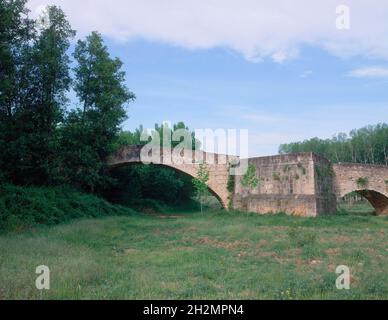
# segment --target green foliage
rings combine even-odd
[[[318,178],[319,179],[321,180],[332,177],[334,176],[334,172],[331,164],[330,163],[328,164],[316,164],[315,167],[315,172]]]
[[[256,168],[254,165],[250,164],[247,169],[246,173],[244,175],[241,180],[241,185],[245,188],[252,190],[256,188],[258,188],[257,187],[259,183],[259,179],[256,175]]]
[[[361,189],[363,189],[367,188],[369,183],[369,179],[366,177],[361,177],[357,179],[356,184],[357,182],[357,187]]]
[[[208,187],[207,184],[209,180],[209,172],[205,164],[200,164],[199,167],[197,175],[192,181],[194,187],[200,200],[201,208],[201,213],[203,213],[203,206],[204,198],[208,191]]]
[[[235,175],[229,175],[228,179],[227,188],[228,192],[232,194],[235,192],[235,186],[236,180]]]
[[[43,187],[21,187],[10,185],[0,185],[0,230],[5,231],[18,230],[43,224],[48,225],[53,225],[69,221],[78,218],[92,218],[113,215],[126,215],[135,213],[131,209],[113,205],[95,196],[82,193],[69,187],[57,187],[53,188]]]
[[[106,190],[104,194],[110,201],[128,206],[132,206],[135,201],[150,199],[156,200],[171,206],[189,202],[194,195],[194,189],[192,183],[192,179],[190,176],[170,168],[153,165],[130,165],[113,169],[110,174],[114,181],[112,187]]]
[[[69,55],[70,43],[75,34],[62,10],[55,6],[48,6],[42,16],[35,22],[27,19],[26,1],[20,0],[11,1],[3,0],[0,7],[0,58],[1,64],[0,93],[0,136],[2,179],[19,184],[48,185],[71,184],[92,192],[107,187],[112,182],[104,166],[105,159],[114,149],[121,123],[126,119],[125,105],[136,97],[125,86],[125,74],[122,70],[122,62],[116,58],[111,58],[101,36],[95,31],[84,40],[79,40],[74,53],[76,62],[72,79],[70,72],[70,59]],[[82,109],[74,109],[67,113],[68,94],[73,80],[74,88]]]
[[[305,152],[313,152],[321,154],[330,160],[335,163],[341,162],[360,163],[379,164],[388,165],[388,124],[382,123],[373,126],[369,126],[356,130],[352,130],[349,135],[342,133],[338,134],[334,138],[325,140],[317,138],[313,138],[306,141],[280,145],[279,153],[283,154]]]
[[[26,17],[29,11],[26,7],[27,0],[1,0],[0,3],[0,94],[0,124],[3,125],[11,119],[15,112],[18,106],[15,100],[21,92],[22,80],[22,75],[20,71],[26,63],[24,56],[24,49],[28,44],[32,37],[30,30],[31,21]]]
[[[117,137],[115,146],[116,150],[122,147],[133,145],[144,145],[150,142],[151,138],[153,143],[157,143],[159,140],[161,148],[163,145],[163,141],[165,140],[171,143],[172,149],[182,143],[184,138],[186,138],[185,145],[185,149],[200,150],[201,146],[201,142],[195,137],[195,132],[190,130],[185,124],[184,122],[178,122],[170,128],[168,124],[155,124],[153,131],[154,132],[150,132],[141,125],[133,132],[125,131],[120,133]],[[146,141],[142,141],[142,136],[145,132],[150,135],[149,139]],[[179,136],[178,133],[180,132],[184,133],[185,137]],[[156,137],[156,133],[158,135],[158,139],[152,139]]]
[[[121,71],[122,63],[118,58],[112,59],[109,54],[100,34],[93,32],[85,41],[79,40],[74,55],[78,64],[75,68],[75,84],[74,89],[83,106],[82,110],[78,109],[70,112],[64,124],[59,130],[63,173],[65,180],[92,192],[97,188],[105,188],[111,181],[104,168],[104,162],[107,156],[114,151],[117,135],[120,129],[120,125],[126,118],[125,105],[136,97],[125,87],[125,73]]]
[[[0,144],[4,150],[0,156],[2,167],[8,179],[17,183],[32,184],[48,184],[53,182],[56,160],[56,146],[54,142],[55,130],[62,121],[66,102],[66,96],[70,88],[69,58],[68,53],[71,38],[76,34],[71,28],[62,10],[54,6],[48,6],[45,15],[45,24],[34,24],[25,18],[27,11],[24,7],[26,1],[3,1],[1,8],[13,7],[12,13],[6,21],[13,22],[4,28],[10,33],[15,28],[14,40],[4,46],[0,45],[3,48],[8,46],[9,57],[6,75],[9,96],[1,97],[5,104],[1,106],[0,127]],[[20,27],[15,26],[17,22],[21,23]]]
[[[235,191],[236,183],[236,177],[235,175],[230,173],[232,168],[235,166],[232,164],[229,165],[229,169],[228,171],[229,173],[227,185],[227,189],[229,193],[228,202],[228,206],[229,210],[232,210],[233,208],[233,199]]]

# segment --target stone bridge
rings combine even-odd
[[[357,192],[368,200],[379,215],[388,215],[388,166],[383,166],[356,164],[332,164],[324,157],[311,153],[290,154],[267,157],[261,157],[248,159],[248,163],[256,168],[256,174],[259,180],[258,186],[253,190],[248,190],[241,186],[241,176],[236,176],[234,180],[234,192],[228,192],[228,182],[230,178],[230,164],[238,162],[238,157],[188,150],[182,150],[180,154],[172,154],[170,149],[163,149],[157,153],[152,150],[146,150],[141,146],[132,146],[123,148],[107,160],[107,164],[112,167],[127,165],[133,163],[144,163],[144,155],[149,158],[153,151],[152,159],[146,162],[163,166],[167,166],[196,178],[201,163],[205,164],[209,173],[208,189],[217,198],[226,210],[232,202],[234,209],[258,213],[283,212],[293,215],[312,217],[323,214],[333,214],[337,212],[337,200],[351,192]]]

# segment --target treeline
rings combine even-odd
[[[300,142],[285,144],[281,145],[278,152],[282,154],[304,152],[314,152],[322,155],[336,163],[341,162],[360,163],[371,164],[388,165],[388,124],[382,123],[375,125],[371,125],[360,129],[352,130],[349,134],[341,133],[335,136],[331,139],[324,139],[314,138]]]
[[[126,118],[126,107],[129,102],[135,99],[135,95],[127,89],[121,61],[117,58],[112,58],[100,34],[95,32],[76,43],[74,51],[70,54],[70,44],[76,33],[71,27],[64,13],[59,7],[49,6],[39,19],[33,21],[29,18],[25,0],[0,0],[0,181],[23,185],[54,185],[69,184],[91,192],[110,183],[111,179],[104,165],[104,160],[116,147],[121,124]],[[76,94],[77,100],[69,101],[68,96],[72,89]]]

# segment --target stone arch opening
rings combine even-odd
[[[167,168],[174,171],[189,177],[193,179],[195,177],[194,175],[190,173],[180,169],[179,167],[167,165],[165,164],[152,163],[153,166],[164,168]],[[218,193],[217,191],[213,189],[209,184],[208,186],[208,190],[211,195],[217,200],[220,205],[221,209],[227,209],[227,204]],[[114,170],[118,168],[122,168],[127,166],[136,165],[140,165],[144,166],[147,165],[139,161],[131,161],[129,162],[125,162],[109,166],[109,170]]]
[[[362,190],[355,190],[352,192],[348,193],[341,198],[345,199],[350,202],[352,201],[348,199],[357,195],[358,196],[367,201],[367,203],[375,210],[374,214],[379,215],[388,215],[388,197],[381,193],[377,191],[368,189],[364,189]]]
[[[377,215],[387,215],[388,217],[388,197],[381,193],[373,190],[356,190],[356,193],[360,194],[360,195],[368,200],[371,205],[375,208]]]

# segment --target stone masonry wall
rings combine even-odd
[[[241,177],[236,177],[236,186],[234,200],[234,208],[264,214],[270,212],[276,213],[279,212],[300,216],[315,216],[325,213],[332,213],[336,211],[336,198],[333,191],[332,175],[330,169],[329,162],[325,159],[310,153],[303,153],[299,154],[293,154],[249,159],[249,164],[256,166],[257,176],[260,181],[258,187],[254,190],[246,190],[241,185]]]

